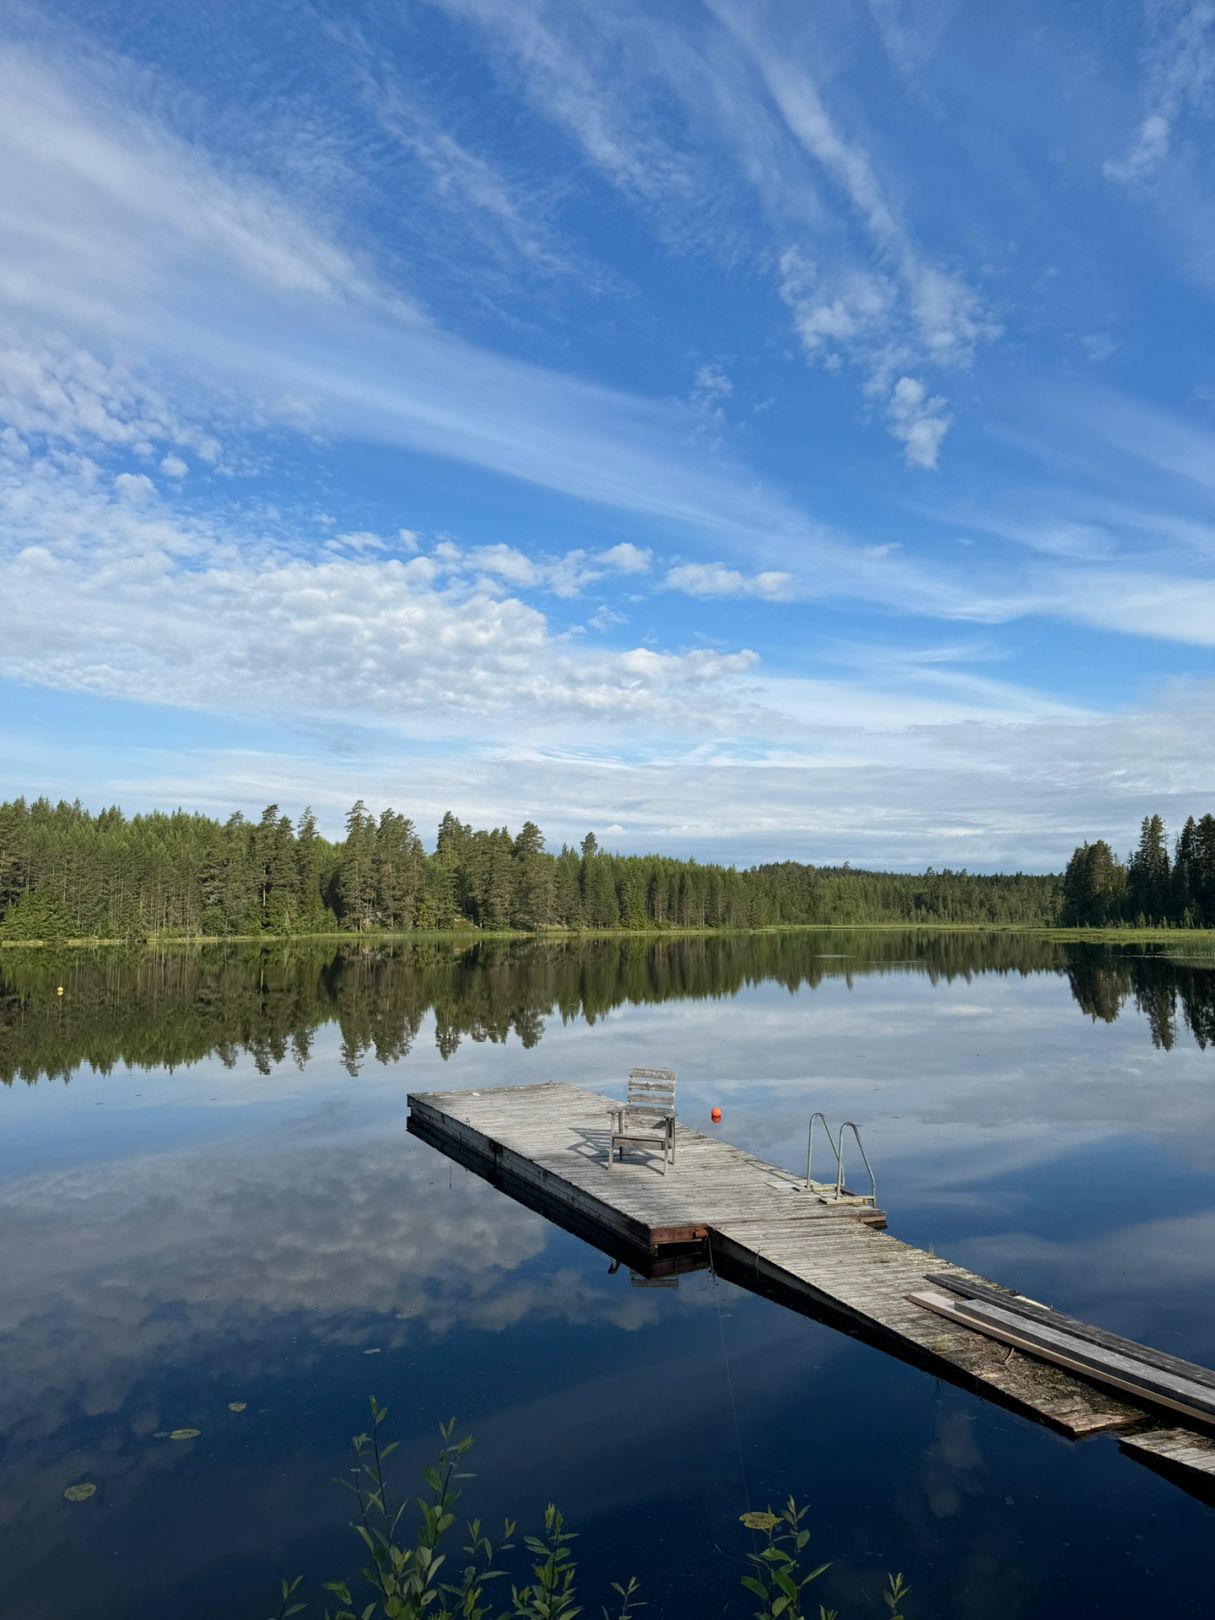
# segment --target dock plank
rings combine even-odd
[[[1183,1429],[1164,1428],[1120,1437],[1120,1446],[1124,1451],[1142,1454],[1209,1475],[1215,1480],[1215,1438]]]

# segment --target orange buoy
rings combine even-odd
[[[713,1123],[719,1123],[721,1119],[721,1111],[719,1107],[712,1107],[710,1116]]]

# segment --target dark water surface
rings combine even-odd
[[[797,1169],[811,1109],[861,1120],[892,1232],[1137,1339],[1215,1365],[1215,964],[1015,938],[832,931],[779,937],[402,948],[0,956],[0,1615],[5,1620],[182,1620],[272,1613],[279,1574],[303,1571],[319,1618],[319,1580],[350,1573],[359,1560],[335,1476],[372,1393],[390,1405],[402,1475],[427,1458],[436,1422],[454,1412],[477,1437],[467,1509],[536,1521],[551,1498],[573,1521],[589,1614],[615,1577],[641,1576],[649,1619],[753,1613],[737,1577],[750,1541],[736,1515],[792,1492],[811,1505],[812,1549],[835,1562],[821,1593],[846,1616],[878,1615],[882,1571],[901,1569],[914,1589],[908,1616],[1211,1615],[1215,1528],[1211,1511],[1097,1438],[1074,1446],[828,1328],[697,1272],[670,1288],[644,1288],[600,1255],[405,1134],[405,1091],[564,1079],[615,1092],[631,1064],[677,1068],[682,1118],[704,1128],[716,1103],[726,1139]],[[95,1481],[90,1501],[66,1503],[65,1487]],[[183,1426],[201,1431],[189,1442],[156,1437]]]

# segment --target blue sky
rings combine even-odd
[[[414,0],[396,4],[58,3],[52,11],[10,4],[0,29],[0,791],[211,810],[314,807],[329,832],[355,797],[406,810],[428,836],[445,807],[480,825],[537,819],[554,845],[593,827],[607,845],[745,861],[782,856],[894,866],[1053,867],[1086,835],[1127,846],[1145,810],[1179,819],[1215,801],[1215,352],[1210,341],[1215,283],[1215,6],[1202,2],[991,6],[955,0],[863,0],[840,5]]]

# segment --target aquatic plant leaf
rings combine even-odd
[[[175,1441],[182,1441],[192,1439],[199,1436],[201,1432],[198,1428],[179,1428],[169,1432],[168,1439]]]
[[[65,1499],[71,1502],[76,1502],[86,1500],[92,1497],[98,1488],[91,1482],[82,1482],[68,1487],[63,1494]]]
[[[231,1412],[238,1413],[243,1412],[247,1408],[247,1403],[242,1401],[235,1401],[228,1403],[228,1408]]]
[[[751,1511],[740,1515],[740,1522],[749,1529],[761,1531],[769,1531],[775,1528],[778,1522],[778,1517],[769,1511]]]

